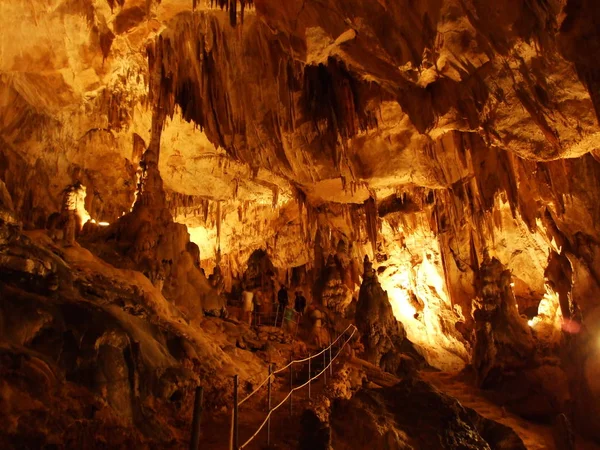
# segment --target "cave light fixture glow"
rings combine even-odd
[[[395,271],[392,276],[382,279],[381,282],[383,289],[387,291],[390,302],[395,316],[401,320],[413,319],[416,312],[415,308],[411,303],[408,289],[411,285],[410,274],[408,270],[399,267],[399,270]]]
[[[563,325],[563,318],[560,310],[560,306],[558,294],[545,282],[545,292],[538,306],[538,311],[537,315],[527,321],[528,325],[533,328],[541,324],[545,324],[546,326],[550,326],[556,329],[561,329]]]
[[[109,226],[110,224],[109,222],[103,221],[98,222],[94,219],[89,219],[88,221],[93,224],[96,224],[103,227]]]

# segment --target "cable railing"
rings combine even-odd
[[[240,401],[238,399],[238,386],[239,382],[237,374],[234,377],[234,401],[230,433],[230,450],[240,450],[245,448],[255,439],[265,426],[267,426],[267,445],[270,445],[270,422],[272,414],[282,406],[289,400],[290,414],[291,416],[293,408],[292,404],[293,392],[308,386],[308,397],[311,398],[311,382],[323,375],[325,384],[327,377],[327,369],[332,376],[332,365],[348,342],[352,339],[357,329],[352,323],[341,333],[337,337],[329,346],[321,350],[320,352],[302,359],[292,360],[285,366],[275,371],[272,370],[272,364],[269,364],[269,375],[248,395]],[[239,407],[256,394],[266,385],[267,383],[268,409],[268,413],[256,430],[243,444],[239,445]],[[272,382],[275,375],[284,371],[289,368],[290,370],[290,389],[285,397],[276,406],[272,407]],[[299,386],[293,387],[294,365],[308,362],[308,380]],[[316,375],[312,376],[312,362],[323,354],[323,368]],[[332,356],[332,349],[344,336],[349,336],[338,347],[335,356]]]

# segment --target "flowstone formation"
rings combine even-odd
[[[517,303],[511,288],[511,273],[495,258],[486,253],[479,269],[480,277],[478,288],[480,299],[473,315],[475,321],[474,344],[472,363],[476,383],[489,389],[506,406],[526,417],[551,421],[560,419],[560,415],[573,414],[573,396],[567,375],[566,361],[556,351],[563,337],[556,327],[562,328],[558,295],[551,291],[540,302],[537,314],[533,320],[519,314]]]
[[[337,245],[335,254],[330,254],[327,259],[326,267],[322,271],[323,277],[320,281],[323,285],[321,294],[323,305],[327,307],[334,312],[343,316],[346,316],[352,312],[349,309],[355,299],[355,288],[360,285],[360,278],[356,255],[353,255],[353,250],[351,246],[348,250],[345,240],[340,240]]]

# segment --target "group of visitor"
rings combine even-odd
[[[322,348],[327,342],[327,338],[323,336],[324,331],[323,322],[326,316],[322,310],[313,302],[307,309],[307,299],[303,294],[302,290],[296,290],[293,307],[290,306],[290,301],[287,287],[282,284],[277,294],[278,309],[277,314],[281,319],[281,326],[288,331],[295,331],[302,317],[306,314],[312,324],[311,331],[311,340],[317,347]],[[244,284],[242,286],[242,302],[243,320],[252,326],[254,313],[256,311],[260,311],[262,303],[260,291],[254,291]]]
[[[295,293],[294,310],[299,314],[304,314],[306,307],[307,300],[303,295],[302,290],[297,290]],[[289,300],[287,288],[285,285],[282,285],[277,295],[278,299],[279,307],[281,311],[285,311],[289,304]]]

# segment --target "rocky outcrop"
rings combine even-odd
[[[505,269],[499,261],[486,255],[480,267],[481,281],[479,287],[481,298],[480,306],[474,311],[473,315],[475,322],[475,341],[472,364],[477,375],[477,381],[479,385],[494,384],[488,380],[494,377],[494,372],[500,374],[524,368],[531,364],[535,354],[535,345],[531,331],[524,319],[519,316],[516,301],[510,287],[511,280],[509,271]]]
[[[355,321],[361,336],[361,341],[364,346],[366,360],[376,365],[380,364],[383,358],[392,353],[398,352],[405,336],[402,326],[394,316],[386,292],[381,288],[371,262],[365,256],[363,278],[360,290],[358,302],[356,306]]]
[[[162,293],[190,318],[196,318],[206,312],[213,315],[221,315],[225,310],[225,299],[211,286],[195,260],[195,249],[189,246],[189,233],[184,225],[176,223],[166,206],[166,200],[161,176],[157,166],[157,150],[148,149],[141,163],[142,170],[135,203],[130,213],[123,216],[115,223],[86,237],[90,247],[99,252],[116,266],[138,269],[144,273],[157,289]]]
[[[401,380],[385,373],[371,365],[355,360],[351,363],[346,363],[330,382],[326,397],[318,397],[302,415],[300,427],[300,448],[345,449],[365,448],[382,449],[386,448],[401,449],[435,448],[442,449],[497,449],[514,450],[526,448],[519,436],[507,426],[485,418],[417,378],[407,377]]]
[[[7,421],[0,435],[0,444],[6,448],[28,447],[39,448],[57,444],[64,448],[139,447],[156,445],[162,448],[179,448],[187,446],[195,386],[204,385],[206,404],[219,409],[230,400],[231,390],[228,379],[223,374],[236,372],[251,380],[239,363],[244,360],[263,376],[264,363],[252,356],[234,356],[235,348],[226,353],[227,343],[225,335],[217,332],[209,334],[189,324],[179,310],[164,298],[159,290],[141,273],[108,265],[75,243],[69,247],[57,246],[42,230],[25,235],[17,231],[1,233],[0,252],[0,377],[3,395],[0,411]]]
[[[330,419],[335,447],[340,449],[367,448],[416,448],[463,449],[525,449],[523,442],[510,428],[482,417],[472,410],[463,407],[455,400],[441,393],[424,382],[415,380],[405,380],[395,386],[376,390],[368,389],[360,390],[351,400],[342,400],[333,405]]]

